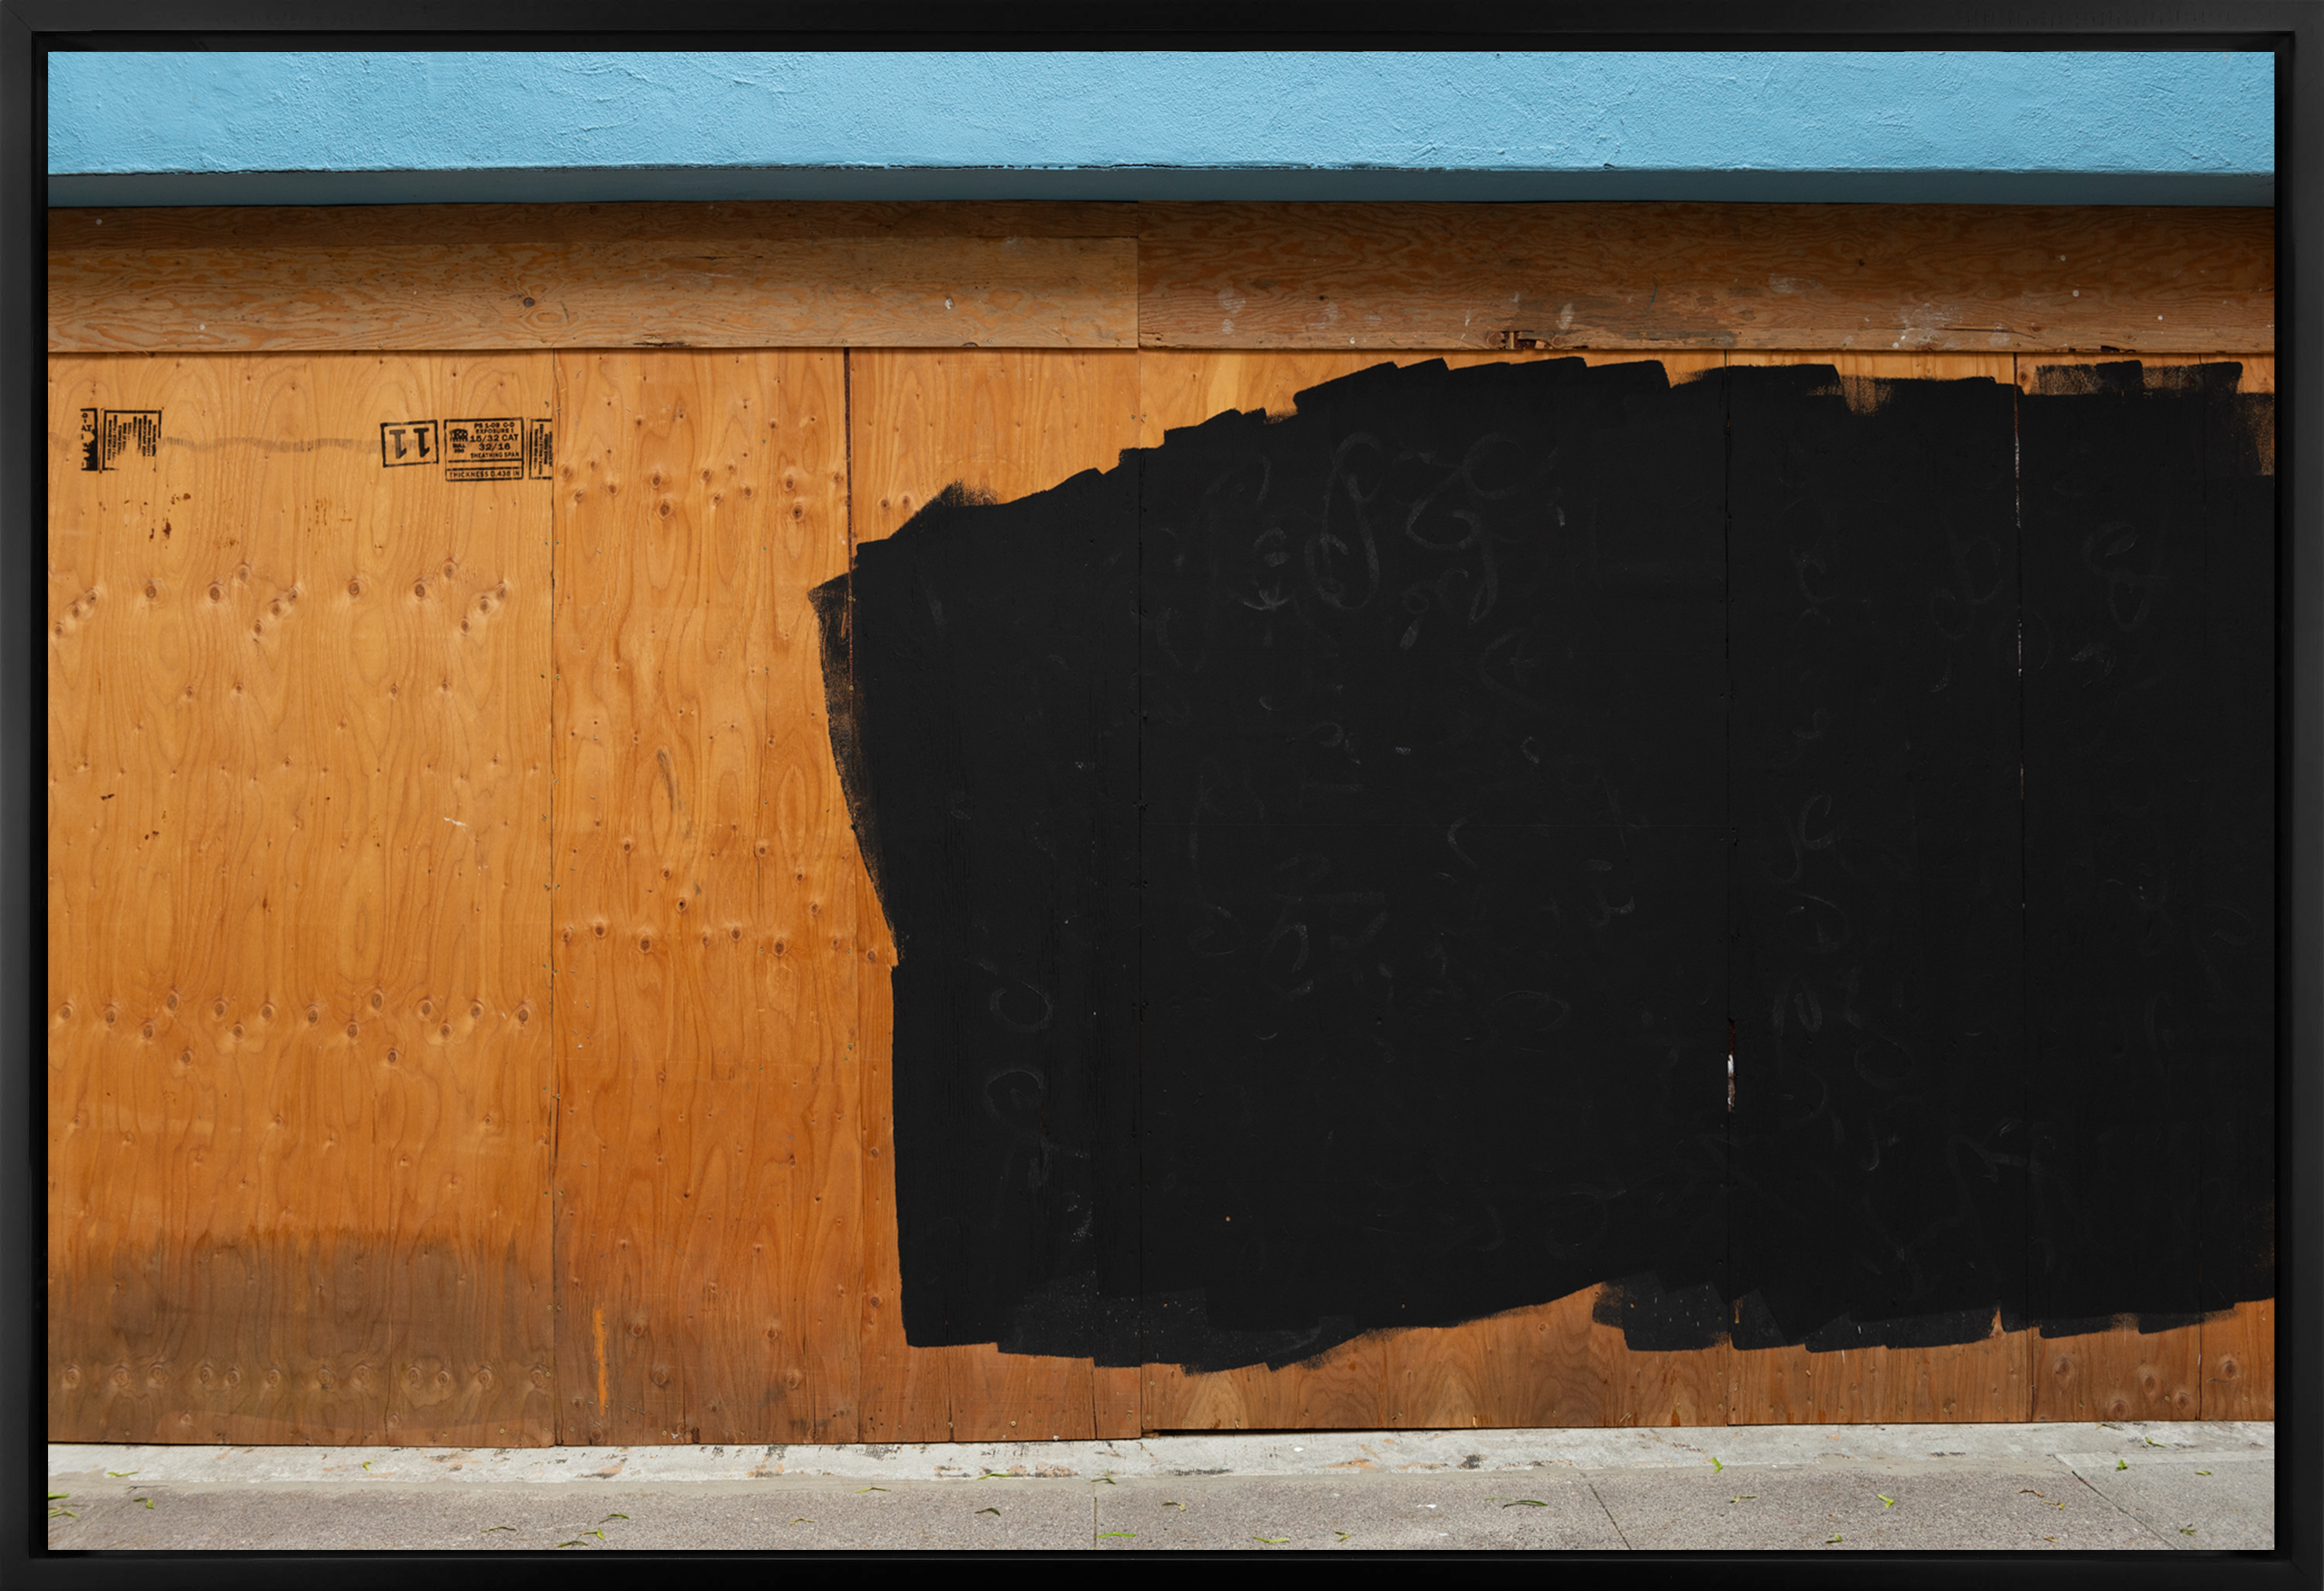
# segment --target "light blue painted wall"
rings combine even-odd
[[[2273,58],[2257,53],[1576,54],[379,54],[85,53],[50,58],[51,189],[90,191],[90,180],[272,173],[496,176],[503,198],[532,186],[614,189],[644,175],[707,198],[724,174],[828,170],[915,174],[932,197],[958,197],[962,174],[982,172],[991,191],[1054,192],[1067,173],[1084,194],[1148,197],[1160,172],[1300,173],[1338,179],[1445,170],[1670,188],[1672,180],[1723,173],[2087,178],[2264,195],[2273,166]],[[728,176],[731,197],[747,197],[752,179]]]

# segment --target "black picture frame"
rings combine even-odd
[[[1997,1585],[2324,1586],[2324,1366],[2298,1344],[2324,1345],[2324,309],[2314,286],[2324,254],[2324,201],[2302,186],[2324,174],[2324,0],[1442,0],[1420,12],[1369,0],[1323,7],[1181,4],[1145,13],[1054,0],[1003,0],[970,8],[912,0],[757,5],[695,0],[682,23],[608,0],[423,0],[391,8],[327,0],[0,0],[0,556],[22,582],[0,635],[0,1581],[27,1586],[304,1584],[323,1573],[347,1586],[390,1583],[413,1572],[404,1554],[47,1554],[35,1500],[44,1423],[43,1143],[44,832],[35,808],[43,762],[45,658],[44,287],[48,55],[58,51],[672,50],[1748,50],[2267,51],[2275,54],[2279,439],[2277,521],[2278,1385],[2277,1550],[2269,1554],[1880,1554],[1877,1562],[1789,1553],[1562,1554],[1558,1567],[1648,1583],[1707,1573],[1796,1586],[1939,1586],[1972,1574]],[[499,1559],[498,1577],[632,1578],[641,1558],[729,1554],[625,1554],[614,1564]]]

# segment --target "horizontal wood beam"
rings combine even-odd
[[[834,346],[1131,347],[1135,337],[1135,244],[1121,207],[1003,205],[662,205],[642,204],[51,212],[49,348],[52,353]],[[1093,235],[1092,215],[1111,210],[1111,233]]]
[[[2268,209],[1697,204],[959,204],[764,203],[58,210],[50,213],[50,350],[58,353],[671,347],[916,346],[1353,350],[1686,349],[2037,353],[2270,353],[2273,348],[2273,212]]]
[[[2273,345],[2273,212],[2269,209],[1583,203],[1559,205],[1139,205],[1139,342],[1153,348],[1708,349],[2015,352],[2061,351],[2268,352]]]

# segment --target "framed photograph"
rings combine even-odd
[[[1666,1576],[1674,1554],[1803,1584],[2020,1576],[2290,1586],[2320,1580],[2317,1373],[2324,604],[2316,388],[2317,5],[1552,5],[1121,16],[1035,6],[463,12],[0,0],[1,534],[23,580],[0,810],[14,814],[4,1294],[8,1475],[49,1494],[4,1543],[26,1585],[407,1574],[392,1555],[1367,1550],[1590,1559],[1593,1574]]]

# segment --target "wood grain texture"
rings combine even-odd
[[[1144,347],[1491,349],[1540,344],[1554,347],[2011,351],[2082,349],[2271,351],[2273,343],[2273,212],[2265,209],[1670,204],[1156,204],[1139,205],[1139,342]]]
[[[1831,365],[1842,379],[1904,380],[1955,380],[1981,378],[2000,382],[2015,382],[2017,359],[2009,354],[1906,353],[1903,354],[1789,351],[1738,351],[1727,356],[1729,366],[1769,366],[1812,364]]]
[[[1812,1423],[1816,1418],[1815,1386],[1831,1356],[1812,1354],[1803,1346],[1770,1348],[1730,1348],[1729,1355],[1729,1422],[1739,1425]]]
[[[857,968],[872,947],[858,934],[857,858],[828,740],[812,587],[846,567],[842,356],[825,354],[595,354],[558,358],[559,411],[567,439],[556,484],[558,597],[549,661],[554,685],[555,1030],[561,1107],[557,1168],[561,1439],[567,1442],[844,1441],[857,1437],[857,1332],[863,1271]]]
[[[1544,358],[1580,358],[1591,364],[1646,360],[1661,363],[1674,383],[1725,364],[1727,354],[1716,349],[1672,350],[1648,354],[1594,351],[1545,353],[1262,351],[1210,352],[1148,349],[1139,355],[1139,447],[1161,446],[1167,430],[1192,426],[1223,411],[1261,409],[1278,418],[1296,412],[1298,391],[1383,363],[1404,365],[1441,358],[1449,368]]]
[[[549,555],[545,482],[447,483],[439,470],[382,468],[379,425],[420,415],[548,415],[552,381],[546,356],[332,357],[285,359],[77,359],[51,363],[49,424],[48,1435],[58,1440],[540,1445],[552,1440],[547,862]],[[95,474],[80,468],[82,409],[160,410],[158,445]]]
[[[1135,243],[1120,237],[742,235],[546,241],[444,241],[415,227],[392,238],[66,249],[49,256],[51,352],[471,348],[908,346],[1125,347],[1135,344]]]
[[[604,346],[884,346],[1508,349],[1513,347],[2268,352],[2273,348],[2273,212],[2263,209],[1806,205],[1443,205],[764,203],[55,210],[50,216],[51,345],[52,352]]]
[[[1390,1415],[1386,1360],[1378,1334],[1348,1341],[1312,1360],[1273,1371],[1263,1366],[1192,1375],[1175,1365],[1151,1364],[1145,1366],[1142,1392],[1144,1426],[1148,1431],[1305,1429],[1374,1430],[1416,1422]]]
[[[1124,449],[1138,445],[1140,356],[1135,353],[866,350],[850,354],[857,539],[865,542],[890,535],[949,484],[1002,501],[1049,488],[1084,470],[1113,468]]]
[[[2200,1392],[2201,1327],[2185,1326],[2152,1333],[2140,1333],[2134,1321],[2125,1320],[2106,1332],[2034,1338],[2030,1421],[2163,1421],[2202,1419]]]
[[[1647,1362],[1673,1356],[1630,1354],[1619,1330],[1592,1318],[1600,1289],[1589,1288],[1548,1304],[1515,1311],[1456,1328],[1413,1329],[1388,1336],[1383,1343],[1389,1402],[1410,1424],[1426,1428],[1557,1427],[1670,1423],[1681,1399],[1656,1396],[1668,1384]],[[1687,1398],[1688,1423],[1724,1423],[1724,1387],[1714,1386],[1708,1403]]]
[[[2035,1333],[2000,1331],[1997,1320],[1993,1334],[1980,1342],[1925,1348],[1856,1347],[1817,1355],[1810,1388],[1815,1423],[1915,1423],[2023,1422],[2031,1417],[2030,1377]]]
[[[1621,1329],[1599,1319],[1607,1289],[1592,1286],[1545,1305],[1508,1312],[1454,1328],[1409,1330],[1385,1336],[1393,1408],[1401,1410],[1404,1424],[1535,1425],[1611,1427],[1727,1424],[1729,1347],[1665,1352],[1632,1348]],[[1421,1397],[1416,1385],[1430,1378],[1442,1389],[1468,1392],[1459,1402]]]
[[[2269,1421],[2275,1419],[2275,1329],[2273,1300],[2240,1304],[2232,1311],[2208,1317],[2199,1329],[2201,1374],[2200,1417],[2205,1420]]]
[[[887,537],[949,484],[1001,501],[1046,489],[1084,470],[1111,468],[1136,440],[1139,355],[1130,352],[865,350],[848,354],[854,536],[860,542]],[[1134,1435],[1140,1430],[1137,1371],[1097,1368],[1087,1360],[1002,1354],[990,1345],[915,1350],[903,1341],[900,1313],[893,1305],[865,1311],[863,1359],[887,1366],[878,1424],[886,1439],[991,1440]],[[878,1291],[891,1301],[898,1293],[890,1074],[893,1007],[886,975],[894,956],[883,942],[878,972],[866,963],[865,1032],[880,1035],[872,1062],[883,1078],[874,1098],[876,1162],[866,1159],[880,1227],[873,1237]]]

